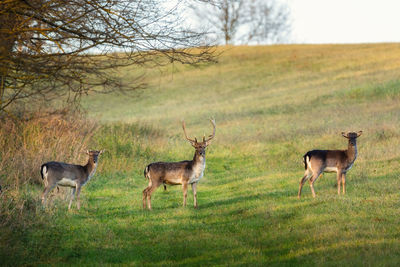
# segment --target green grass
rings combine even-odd
[[[84,103],[89,115],[102,124],[93,138],[93,146],[107,150],[100,160],[99,172],[82,190],[82,210],[67,212],[67,202],[55,195],[48,210],[36,209],[35,216],[41,218],[40,222],[28,228],[18,228],[1,235],[0,260],[7,265],[49,264],[54,265],[197,265],[263,265],[371,265],[396,266],[400,261],[400,219],[399,215],[400,165],[400,44],[376,44],[372,45],[304,45],[245,47],[227,47],[217,64],[198,67],[175,65],[159,70],[147,70],[149,89],[141,91],[133,98],[119,95],[89,96]],[[193,158],[193,149],[183,138],[181,119],[185,119],[189,135],[199,137],[212,131],[209,117],[216,118],[217,130],[215,139],[207,150],[207,165],[204,177],[198,185],[199,210],[192,209],[193,201],[190,191],[187,208],[182,207],[182,192],[180,186],[169,187],[166,193],[160,187],[152,196],[153,211],[142,211],[142,191],[147,185],[142,170],[151,161],[176,161]],[[349,130],[364,130],[358,141],[359,156],[347,177],[346,196],[337,196],[335,174],[324,174],[315,184],[317,197],[313,200],[309,187],[305,185],[301,201],[297,199],[298,183],[304,172],[302,156],[306,151],[316,148],[331,149],[346,148],[347,142],[339,133]],[[140,70],[121,69],[121,76],[128,81]],[[40,187],[29,188],[32,198],[38,198]]]

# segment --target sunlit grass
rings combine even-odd
[[[54,205],[38,215],[51,217],[48,228],[38,226],[16,236],[8,246],[3,243],[0,256],[6,264],[62,264],[189,265],[366,265],[396,265],[400,260],[400,224],[398,202],[400,183],[400,105],[400,44],[376,44],[371,45],[301,45],[219,48],[225,50],[218,63],[196,67],[177,64],[147,71],[150,88],[139,92],[134,98],[119,95],[89,96],[84,103],[90,117],[100,120],[100,126],[92,140],[93,146],[107,150],[101,158],[98,173],[82,190],[82,211],[67,212],[67,203],[54,197]],[[185,119],[189,136],[200,137],[213,129],[207,118],[216,118],[217,134],[207,151],[207,165],[204,177],[198,185],[199,210],[193,209],[193,199],[190,191],[187,208],[182,208],[182,191],[180,186],[169,187],[165,193],[161,187],[152,196],[153,212],[142,211],[142,190],[148,185],[142,171],[147,164],[154,161],[177,161],[193,158],[193,148],[183,138],[181,120]],[[349,130],[364,130],[358,141],[359,157],[347,176],[347,195],[337,196],[335,174],[324,174],[315,184],[317,198],[313,200],[308,184],[304,187],[302,200],[297,199],[298,183],[304,172],[302,154],[311,149],[345,149],[348,143],[339,133]],[[120,74],[128,81],[142,70],[122,69]],[[8,250],[14,255],[6,257]],[[39,194],[38,188],[31,195]]]

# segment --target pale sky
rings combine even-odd
[[[400,0],[278,0],[277,2],[287,3],[291,13],[292,26],[291,43],[364,43],[387,42],[400,42]]]

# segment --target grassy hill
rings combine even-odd
[[[357,45],[291,45],[219,48],[222,53],[218,63],[195,67],[176,64],[149,70],[127,68],[118,70],[126,82],[134,81],[136,75],[145,73],[149,88],[138,92],[134,97],[119,95],[98,95],[86,97],[84,104],[90,117],[99,122],[100,126],[93,138],[92,145],[109,151],[101,158],[98,173],[82,191],[82,210],[67,212],[67,202],[55,196],[47,211],[39,211],[40,215],[49,217],[49,224],[39,225],[7,237],[8,243],[2,242],[0,259],[7,264],[56,264],[193,265],[373,265],[397,265],[400,261],[400,219],[399,215],[400,163],[400,44],[361,44]],[[169,187],[165,193],[160,187],[152,196],[153,212],[142,211],[142,191],[147,185],[142,170],[151,161],[176,161],[193,158],[193,149],[183,136],[180,120],[185,119],[189,135],[198,137],[211,132],[210,117],[217,119],[217,135],[207,151],[207,165],[204,177],[198,185],[198,210],[193,210],[193,200],[190,190],[186,209],[182,207],[181,186]],[[303,189],[303,199],[297,200],[298,185],[304,171],[302,155],[310,149],[345,149],[348,143],[339,133],[351,130],[365,132],[358,140],[359,155],[347,178],[347,195],[337,195],[335,174],[325,174],[315,183],[316,199],[312,198],[308,183]],[[33,194],[39,194],[40,188],[32,188]]]

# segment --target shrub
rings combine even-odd
[[[76,162],[84,159],[87,156],[82,152],[86,150],[93,134],[97,126],[94,122],[89,121],[79,114],[67,115],[54,115],[46,117],[35,117],[27,121],[15,121],[7,118],[2,120],[2,126],[0,129],[0,156],[1,184],[10,188],[16,189],[25,184],[41,183],[40,167],[42,163],[52,160],[69,162],[70,161]]]

